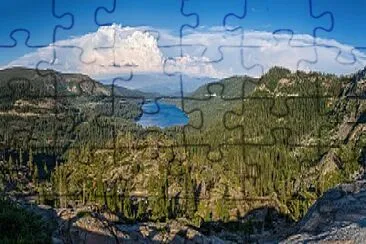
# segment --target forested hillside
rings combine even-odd
[[[202,127],[188,126],[185,130],[186,143],[193,145],[208,145],[198,152],[200,160],[193,161],[205,169],[217,167],[217,171],[213,170],[211,174],[198,174],[199,181],[214,188],[225,189],[230,198],[258,197],[267,199],[265,204],[274,204],[295,219],[301,218],[308,208],[325,190],[339,182],[350,180],[352,175],[360,169],[359,161],[361,149],[363,148],[362,131],[363,125],[361,121],[364,109],[362,99],[345,95],[350,93],[352,83],[358,84],[358,95],[362,78],[340,77],[326,74],[297,72],[292,74],[289,70],[275,67],[258,80],[242,79],[242,88],[235,91],[245,95],[242,99],[232,99],[235,95],[230,96],[224,93],[226,87],[218,83],[201,88],[193,96],[202,98],[185,102],[184,109],[188,112],[197,108],[201,109],[203,116],[196,113],[191,118],[190,125],[197,125],[204,121]],[[216,94],[205,101],[202,94]],[[255,91],[249,92],[246,88],[256,84]],[[218,176],[218,172],[226,172],[213,180],[212,175]],[[239,210],[244,204],[235,202]],[[260,205],[265,203],[260,203],[253,201],[253,205]],[[216,165],[210,161],[219,159]],[[220,199],[225,196],[221,192]],[[249,205],[248,201],[243,201]]]
[[[324,191],[338,183],[352,180],[360,172],[364,157],[365,140],[364,135],[365,106],[362,97],[365,92],[365,72],[361,71],[353,76],[343,77],[318,73],[293,72],[276,66],[259,79],[237,76],[203,86],[190,96],[181,100],[182,108],[191,118],[188,126],[163,129],[145,129],[135,124],[135,119],[141,115],[142,94],[120,88],[118,96],[112,96],[110,88],[82,75],[63,74],[52,71],[41,71],[17,69],[0,71],[1,101],[1,131],[3,150],[1,155],[2,177],[2,190],[7,193],[36,195],[38,203],[47,203],[57,207],[75,206],[92,204],[113,211],[126,221],[163,221],[185,217],[190,223],[198,226],[214,221],[241,220],[251,210],[263,207],[272,207],[294,220],[300,219],[306,212],[308,208]],[[243,231],[250,232],[252,223],[246,219]],[[267,216],[266,221],[271,223],[271,216]]]
[[[112,117],[121,120],[121,124],[125,124],[141,115],[140,104],[144,102],[143,97],[148,94],[115,86],[113,92],[111,86],[106,86],[84,75],[78,74],[63,74],[49,70],[42,71],[20,68],[14,68],[0,71],[1,127],[0,134],[6,147],[17,148],[24,148],[29,147],[44,150],[51,148],[65,149],[78,138],[83,135],[78,132],[88,130],[92,128],[84,128],[86,122],[93,128],[97,123],[101,129],[104,122]]]

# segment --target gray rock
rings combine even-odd
[[[52,237],[52,244],[64,244],[64,243],[61,239],[54,237]]]
[[[366,185],[364,179],[350,184],[343,184],[325,193],[309,210],[305,216],[297,225],[294,232],[291,236],[281,242],[282,243],[315,243],[324,242],[347,243],[366,243],[366,206],[365,202],[366,198]]]

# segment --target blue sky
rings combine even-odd
[[[87,33],[94,32],[99,28],[98,24],[107,24],[116,23],[125,26],[148,26],[160,30],[168,30],[173,34],[178,36],[181,26],[186,24],[195,25],[196,21],[194,14],[188,17],[181,14],[181,0],[156,0],[116,1],[115,10],[109,13],[101,9],[97,12],[96,23],[95,18],[96,9],[103,7],[112,11],[114,0],[93,0],[83,1],[79,0],[54,1],[54,15],[52,11],[53,1],[35,0],[36,1],[23,0],[17,1],[3,1],[0,11],[0,40],[1,50],[0,63],[3,65],[25,54],[34,51],[40,46],[52,43],[53,39],[63,40],[76,36],[81,36]],[[330,14],[325,15],[319,19],[311,17],[309,0],[281,0],[277,1],[255,0],[233,0],[229,1],[201,0],[186,0],[184,6],[184,14],[195,13],[199,18],[199,25],[196,30],[205,29],[215,26],[222,26],[224,17],[228,13],[242,14],[246,5],[247,12],[246,17],[242,20],[231,17],[227,19],[227,25],[232,26],[240,26],[247,30],[255,30],[271,32],[280,29],[290,29],[295,33],[313,35],[316,28],[321,27],[327,29],[334,26],[330,32],[320,30],[316,33],[318,37],[335,40],[341,43],[358,47],[366,47],[366,35],[364,30],[366,21],[365,11],[366,7],[366,0],[355,0],[351,1],[341,0],[312,0],[311,4],[314,16],[318,16],[327,11],[332,14],[335,22],[331,23]],[[14,42],[8,37],[12,31],[19,28],[25,29],[30,32],[29,47],[24,44],[26,37],[26,32],[17,32],[14,37],[19,41],[17,47],[6,47]],[[57,24],[65,28],[58,28],[54,37],[53,31]],[[71,28],[71,15],[74,21]],[[60,16],[64,15],[61,19],[54,16]],[[190,28],[185,28],[187,34]]]

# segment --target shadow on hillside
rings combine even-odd
[[[254,243],[260,241],[277,241],[283,239],[289,234],[289,230],[294,226],[294,222],[287,216],[280,213],[274,207],[263,207],[252,210],[238,220],[225,222],[221,221],[215,221],[203,222],[199,228],[188,224],[183,224],[178,221],[170,221],[166,223],[139,222],[129,223],[119,218],[117,222],[110,219],[107,214],[96,211],[92,212],[85,211],[77,213],[69,209],[65,209],[58,211],[48,206],[42,205],[33,205],[22,203],[23,207],[37,214],[42,216],[45,221],[54,223],[57,222],[54,234],[55,240],[59,239],[64,243],[139,243],[162,242],[183,243],[190,242],[194,243],[207,242],[211,242],[221,239],[227,241],[246,243]]]
[[[296,223],[287,215],[280,213],[275,207],[260,207],[249,211],[244,217],[240,217],[238,221],[230,221],[226,222],[220,221],[216,221],[204,222],[199,229],[201,233],[208,236],[217,235],[222,236],[225,240],[237,242],[240,237],[239,241],[243,241],[247,243],[254,243],[258,241],[277,241],[284,238],[289,234],[289,231]]]

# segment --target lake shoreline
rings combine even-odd
[[[189,120],[188,115],[183,112],[176,104],[170,103],[166,101],[160,102],[149,101],[148,103],[143,104],[141,108],[143,112],[140,117],[135,122],[145,128],[152,127],[158,127],[163,129],[168,127],[181,126],[188,124]]]

